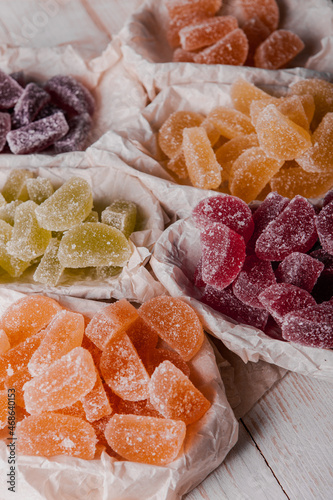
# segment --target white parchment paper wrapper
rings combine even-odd
[[[301,374],[329,380],[333,380],[333,350],[320,349],[302,346],[291,342],[284,342],[270,338],[258,329],[249,326],[237,324],[225,316],[200,302],[201,294],[200,290],[192,284],[191,279],[201,254],[200,237],[199,231],[189,219],[184,219],[172,224],[163,234],[156,244],[151,263],[154,273],[172,296],[184,298],[197,312],[206,330],[213,335],[223,341],[226,347],[237,354],[244,362],[262,360]]]
[[[212,403],[211,407],[200,421],[188,427],[188,432],[184,446],[184,451],[175,462],[166,467],[160,467],[124,461],[117,462],[102,451],[101,458],[90,461],[64,456],[59,456],[50,458],[19,456],[17,462],[18,475],[16,480],[17,490],[15,494],[7,490],[6,477],[9,468],[5,443],[0,440],[0,490],[1,500],[15,499],[16,500],[55,500],[64,499],[118,500],[122,499],[149,500],[173,500],[180,499],[182,495],[193,488],[221,463],[229,451],[237,441],[238,431],[238,424],[225,395],[224,387],[217,367],[213,349],[207,339],[200,350],[190,363],[194,382]],[[76,298],[50,295],[62,304],[71,309],[91,316],[102,307],[99,303]],[[21,298],[22,294],[10,290],[0,289],[0,316],[11,303]],[[6,429],[0,433],[4,438]]]

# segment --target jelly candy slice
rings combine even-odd
[[[305,79],[291,85],[290,92],[292,94],[301,96],[306,95],[310,95],[313,97],[315,106],[314,116],[311,125],[312,130],[315,130],[327,112],[333,112],[333,84],[324,80],[321,80],[317,78]]]
[[[91,188],[87,181],[79,177],[72,177],[67,181],[51,196],[44,201],[36,210],[36,216],[41,227],[54,231],[64,231],[73,227],[85,220],[92,208],[93,204],[93,200]]]
[[[0,207],[0,219],[4,221],[13,226],[14,224],[14,220],[16,209],[23,202],[20,200],[15,200],[11,202]]]
[[[167,361],[171,363],[178,369],[187,377],[191,376],[190,375],[190,369],[187,363],[183,360],[181,356],[174,351],[168,349],[164,349],[158,348],[160,349],[154,349],[150,352],[149,357],[148,372],[151,376],[158,366],[165,361]]]
[[[56,140],[61,138],[68,132],[69,128],[63,113],[58,112],[50,116],[33,122],[18,129],[10,131],[7,135],[7,141],[11,151],[15,154],[29,154],[41,151],[53,144]]]
[[[33,172],[28,170],[22,169],[13,169],[9,174],[7,178],[4,186],[2,190],[2,194],[7,202],[9,203],[15,200],[27,201],[29,197],[26,184],[27,180],[33,177]]]
[[[259,45],[255,52],[254,58],[255,66],[261,68],[272,70],[282,68],[301,52],[305,46],[302,40],[294,33],[290,31],[281,29],[275,31],[269,35],[269,37]]]
[[[201,114],[188,111],[177,111],[172,113],[159,130],[158,139],[159,145],[162,150],[169,158],[173,158],[179,154],[182,146],[183,138],[183,130],[186,128],[196,127],[200,125],[204,118]]]
[[[86,418],[89,422],[92,422],[100,419],[112,413],[112,409],[100,377],[96,369],[96,382],[92,390],[88,394],[83,397],[81,401],[85,412]]]
[[[13,228],[8,224],[2,220],[0,220],[0,267],[6,271],[10,276],[15,277],[19,277],[30,265],[30,261],[27,262],[18,258],[12,256],[8,253],[7,248],[7,244],[10,240],[13,232]]]
[[[57,410],[57,414],[67,415],[72,416],[79,417],[85,420],[86,420],[86,415],[82,405],[81,401],[77,401],[70,406],[62,408]]]
[[[258,257],[264,260],[280,261],[293,252],[300,252],[305,253],[310,250],[318,238],[315,223],[315,212],[312,205],[304,198],[297,195],[277,217],[266,227],[257,240],[255,250]]]
[[[141,305],[138,311],[142,319],[169,345],[186,361],[190,360],[199,350],[203,342],[204,338],[203,328],[195,311],[190,306],[180,299],[166,296],[160,296],[152,299]]]
[[[0,390],[0,429],[1,429],[5,428],[8,422],[8,394],[7,390]]]
[[[34,281],[48,285],[52,286],[56,286],[64,270],[64,265],[63,267],[58,258],[58,253],[60,242],[57,238],[52,238],[44,253],[44,254],[33,276]]]
[[[145,365],[145,360],[149,352],[156,347],[158,340],[158,336],[156,332],[139,316],[133,323],[126,328],[126,332],[129,338],[133,344],[140,357]]]
[[[272,31],[276,30],[278,26],[279,20],[279,8],[275,0],[238,0],[236,5],[237,9],[237,13],[242,21],[251,19],[256,16]]]
[[[278,192],[282,195],[292,199],[295,195],[300,195],[306,198],[316,198],[322,196],[333,184],[333,173],[320,173],[322,174],[307,172],[299,166],[287,169],[283,168],[270,180],[271,189]]]
[[[87,113],[92,115],[94,111],[95,105],[94,99],[90,91],[86,87],[71,76],[63,75],[57,75],[47,81],[44,88],[51,96],[53,101],[63,109],[76,114],[80,114]]]
[[[186,165],[185,157],[183,152],[181,149],[180,153],[176,156],[168,161],[167,166],[167,168],[177,175],[179,178],[184,179],[188,178],[188,173]]]
[[[50,180],[46,178],[40,177],[35,178],[26,178],[26,186],[28,194],[30,200],[34,201],[37,204],[41,204],[54,193],[54,189],[52,184]]]
[[[194,62],[201,64],[221,64],[241,66],[246,60],[248,52],[248,41],[245,34],[241,29],[237,28],[225,36],[213,45],[204,49],[194,56]]]
[[[204,13],[196,12],[192,13],[184,14],[184,13],[174,16],[170,21],[168,26],[167,33],[166,32],[168,42],[171,48],[175,48],[180,46],[180,39],[179,34],[180,30],[186,26],[190,26],[190,25],[208,18]],[[177,52],[177,48],[175,52]]]
[[[7,335],[5,331],[1,329],[0,330],[0,355],[5,354],[10,348],[10,343]]]
[[[184,422],[145,416],[131,415],[121,415],[115,414],[109,421],[105,429],[105,436],[111,448],[124,458],[131,461],[145,463],[153,465],[166,465],[176,459],[179,453],[186,435],[186,426]]]
[[[83,113],[68,120],[69,131],[62,137],[54,142],[54,146],[56,154],[74,151],[79,151],[83,150],[87,142],[88,136],[92,126],[92,119],[88,113]]]
[[[13,107],[16,103],[23,92],[23,88],[15,81],[15,79],[0,70],[0,109],[8,109]]]
[[[243,237],[225,225],[220,223],[213,223],[203,229],[200,236],[202,249],[202,272],[203,280],[208,284],[216,287],[220,289],[226,288],[237,276],[242,268],[245,258],[245,245]]]
[[[13,79],[23,88],[26,86],[26,81],[25,76],[23,71],[18,71],[16,72],[12,72],[9,76]]]
[[[297,163],[307,172],[320,173],[331,173],[333,168],[333,164],[331,156],[331,152],[333,147],[333,112],[326,114],[315,131],[312,138],[313,145],[298,158],[296,158]]]
[[[179,35],[182,48],[188,51],[194,51],[207,46],[212,45],[232,31],[238,28],[238,23],[236,18],[232,16],[218,16],[199,21],[189,26],[185,26],[180,30]]]
[[[249,45],[249,49],[247,58],[245,62],[245,66],[254,66],[254,55],[257,48],[269,35],[271,31],[270,30],[267,25],[262,22],[258,17],[256,16],[249,19],[242,25],[242,29],[247,37]]]
[[[99,349],[103,350],[111,339],[130,327],[138,318],[137,310],[126,299],[122,299],[105,307],[95,314],[87,327],[86,326],[85,334]]]
[[[247,81],[242,78],[238,78],[231,86],[230,93],[231,99],[235,109],[249,116],[250,114],[250,106],[253,101],[261,100],[265,100],[269,103],[274,104],[280,101],[276,98],[271,96],[265,92],[254,85]]]
[[[109,205],[101,214],[101,222],[105,224],[109,225],[118,229],[128,238],[134,230],[136,222],[137,214],[137,208],[136,204],[130,201],[124,200],[116,200]]]
[[[82,347],[88,350],[91,354],[93,358],[95,364],[98,368],[100,361],[100,359],[102,352],[87,336],[85,332],[83,338],[82,343]],[[86,324],[87,328],[88,324]]]
[[[38,414],[47,411],[53,411],[70,405],[82,398],[91,391],[96,382],[96,371],[91,354],[85,349],[81,347],[76,347],[67,354],[55,361],[39,375],[35,377],[24,385],[24,398],[27,411],[32,414]]]
[[[290,283],[311,293],[314,286],[321,273],[325,267],[323,263],[307,254],[295,252],[287,256],[279,265],[275,273],[278,282]]]
[[[281,113],[282,113],[295,123],[304,129],[309,130],[309,120],[304,108],[302,100],[300,96],[292,96],[281,98],[279,103],[277,107]],[[309,96],[310,100],[313,97]]]
[[[6,390],[11,389],[15,389],[15,404],[25,409],[25,406],[23,394],[24,394],[23,387],[25,383],[29,381],[32,377],[28,369],[26,368],[21,370],[6,378],[5,383]]]
[[[82,315],[71,311],[61,310],[53,317],[50,323],[47,327],[42,341],[38,349],[33,354],[28,365],[28,369],[32,376],[36,376],[41,374],[55,361],[59,359],[76,347],[81,346],[84,330],[84,319]]]
[[[29,83],[25,88],[23,92],[15,105],[13,114],[12,119],[12,123],[14,128],[19,128],[23,126],[27,125],[33,121],[42,107],[47,104],[50,100],[50,95],[38,85],[34,83]]]
[[[172,59],[173,62],[194,62],[194,53],[192,52],[186,51],[180,48],[178,48],[174,51]]]
[[[254,133],[254,128],[250,120],[247,116],[240,112],[234,109],[225,107],[217,107],[210,112],[207,118],[211,121],[220,133],[222,135],[227,138],[231,139],[235,137],[241,136]]]
[[[205,189],[216,189],[221,183],[221,168],[217,161],[206,132],[204,128],[200,127],[184,128],[183,135],[183,149],[186,165],[191,182],[193,186]]]
[[[11,130],[11,118],[9,113],[0,113],[0,150],[1,152],[4,148],[6,143],[7,137],[8,132]]]
[[[18,442],[18,450],[21,455],[32,455],[48,457],[59,455],[67,455],[83,459],[90,460],[94,458],[96,447],[96,435],[92,426],[81,418],[53,413],[44,413],[46,414],[29,416],[17,424],[16,431]]]
[[[212,147],[214,147],[220,138],[222,139],[220,133],[214,125],[210,120],[209,118],[205,118],[201,124],[201,128],[202,126],[206,131],[207,135]],[[224,138],[223,138],[223,139],[227,140]]]
[[[169,14],[172,19],[176,16],[195,14],[199,13],[208,16],[214,16],[220,8],[222,4],[222,0],[166,0],[165,4]]]
[[[317,231],[322,247],[327,253],[333,255],[333,201],[323,207],[316,219],[316,223]]]
[[[120,398],[116,413],[122,414],[147,416],[159,418],[164,418],[157,410],[156,411],[148,399],[140,401],[129,401],[121,399]]]
[[[233,164],[244,151],[252,147],[259,147],[258,139],[256,134],[249,134],[247,135],[241,135],[234,138],[228,141],[217,149],[215,152],[217,161],[221,166],[224,178],[229,178],[230,173],[232,169]]]

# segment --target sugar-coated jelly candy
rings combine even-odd
[[[281,113],[282,113],[295,123],[305,129],[309,131],[309,120],[302,101],[302,96],[292,95],[293,96],[282,97],[277,107]],[[305,96],[308,97],[310,102],[311,98],[313,103],[313,100],[312,96]]]
[[[199,350],[204,340],[204,335],[201,323],[195,311],[190,306],[180,299],[167,296],[160,296],[152,299],[141,305],[138,311],[142,319],[169,345],[186,361],[190,360]]]
[[[333,201],[323,207],[316,219],[316,226],[318,235],[323,249],[329,254],[333,255]]]
[[[59,409],[58,409],[56,413],[59,414],[73,416],[83,418],[81,419],[86,419],[86,415],[82,405],[81,401],[78,400],[78,401],[69,406]]]
[[[53,413],[45,413],[41,415],[33,415],[26,418],[17,424],[16,431],[18,442],[18,452],[22,455],[28,455],[49,457],[59,455],[66,455],[88,460],[92,460],[94,458],[96,446],[96,435],[92,426],[81,418]]]
[[[86,144],[88,136],[92,126],[92,121],[91,116],[87,113],[83,113],[73,117],[68,120],[69,131],[62,137],[54,142],[54,148],[56,153],[62,153],[74,151],[79,151],[83,150]]]
[[[257,48],[269,35],[271,31],[270,30],[267,25],[262,22],[259,17],[255,16],[250,18],[242,25],[242,29],[247,37],[249,45],[249,49],[247,57],[245,64],[247,66],[254,66],[254,55]]]
[[[150,351],[148,358],[148,372],[151,376],[158,366],[165,361],[171,362],[177,369],[181,370],[186,377],[190,377],[190,369],[188,365],[179,354],[172,350],[159,348],[158,349],[154,349]]]
[[[201,64],[214,64],[239,65],[243,65],[246,60],[248,52],[248,41],[245,34],[241,29],[236,28],[213,45],[202,50],[194,56],[194,62]]]
[[[156,411],[148,399],[139,401],[132,401],[124,400],[119,398],[119,402],[117,406],[117,410],[116,413],[122,414],[147,416],[159,418],[164,418],[157,410]]]
[[[248,20],[256,16],[272,31],[276,30],[278,26],[279,20],[279,8],[277,4],[276,0],[238,0],[236,5],[237,13],[242,21]]]
[[[172,59],[173,62],[194,62],[194,53],[192,52],[186,51],[180,48],[178,48],[174,51]]]
[[[99,220],[99,216],[97,211],[92,210],[88,215],[84,221],[85,222],[98,222]]]
[[[155,465],[166,465],[176,459],[181,449],[186,433],[186,426],[184,422],[145,416],[131,415],[121,415],[115,414],[109,421],[105,429],[105,436],[110,446],[122,457],[134,462],[140,462]]]
[[[236,197],[227,195],[219,195],[206,198],[199,202],[193,210],[192,215],[196,225],[200,229],[204,229],[209,223],[220,223],[224,224],[234,231],[243,236],[245,243],[249,240],[252,234],[254,227],[251,211],[246,203]]]
[[[7,390],[0,390],[0,429],[2,429],[7,426],[8,418],[8,394]]]
[[[85,349],[81,347],[76,347],[59,359],[55,361],[39,375],[34,377],[31,381],[27,382],[24,387],[24,398],[27,411],[32,414],[38,414],[47,411],[53,411],[71,405],[91,391],[95,384],[96,380],[96,369],[91,354]]]
[[[232,31],[238,28],[238,23],[236,18],[232,16],[219,16],[201,20],[193,24],[184,27],[180,30],[179,34],[181,45],[184,50],[193,51],[213,44]]]
[[[5,146],[8,132],[11,130],[11,118],[9,113],[0,113],[0,151],[2,151]]]
[[[312,290],[316,282],[324,268],[324,264],[318,260],[305,253],[293,252],[284,259],[279,265],[275,272],[276,277],[278,282],[290,283],[311,293]]]
[[[113,392],[122,398],[132,401],[137,401],[147,399],[148,395],[148,390],[149,376],[136,350],[126,333],[122,332],[110,340],[103,351],[100,362],[100,368],[102,376]]]
[[[205,189],[213,189],[218,187],[221,183],[221,168],[217,161],[206,132],[203,127],[194,127],[184,129],[183,134],[183,151],[188,172],[191,182],[193,186]]]
[[[298,166],[291,168],[281,168],[277,174],[270,180],[271,189],[278,192],[282,195],[292,199],[295,195],[300,195],[306,198],[316,198],[322,196],[333,184],[333,172],[329,173],[307,172],[300,166]]]
[[[180,46],[180,39],[179,34],[180,30],[186,26],[190,26],[190,25],[205,19],[207,19],[207,15],[203,13],[197,12],[190,13],[186,14],[182,13],[171,18],[167,30],[167,34],[166,32],[168,42],[171,48],[175,48]],[[176,48],[175,52],[178,50]]]
[[[273,104],[278,102],[278,98],[273,97],[251,83],[246,80],[239,78],[231,85],[230,94],[233,105],[235,109],[249,116],[250,114],[250,106],[253,101],[262,100],[267,100],[267,102]]]
[[[178,155],[182,146],[183,138],[183,130],[186,128],[196,127],[200,125],[204,118],[201,114],[188,111],[176,111],[170,115],[166,121],[164,122],[159,131],[158,138],[159,145],[162,150],[169,158],[173,158]]]
[[[283,67],[293,59],[298,54],[303,50],[305,45],[299,37],[294,33],[290,31],[281,29],[275,31],[269,35],[269,37],[259,45],[255,52],[254,59],[255,67],[273,70]]]
[[[171,18],[181,15],[188,15],[196,13],[200,13],[204,14],[208,16],[214,16],[220,8],[222,4],[222,0],[166,0],[165,4],[169,14]]]
[[[29,381],[32,377],[28,369],[26,368],[22,370],[17,371],[12,375],[7,377],[5,381],[5,385],[6,389],[15,389],[15,404],[21,407],[21,408],[25,408],[24,397],[23,398],[24,392],[23,387],[25,383]]]
[[[39,176],[35,178],[27,178],[25,182],[26,182],[26,186],[29,198],[31,200],[38,204],[42,203],[54,193],[54,189],[52,184],[50,180],[46,178],[40,177]]]
[[[39,120],[43,118],[45,118],[54,114],[58,112],[64,112],[59,107],[52,103],[48,103],[39,111],[35,119],[35,120]]]
[[[29,154],[41,151],[53,144],[56,140],[61,138],[68,132],[69,128],[66,120],[62,112],[58,112],[50,116],[33,122],[18,129],[10,131],[7,135],[7,141],[11,151],[15,154]]]
[[[137,214],[137,207],[135,203],[130,201],[124,200],[116,200],[109,205],[101,214],[101,222],[105,224],[109,225],[118,229],[128,238],[134,230],[136,222]]]
[[[303,197],[297,195],[277,217],[266,227],[257,240],[255,250],[258,257],[264,260],[280,261],[293,252],[300,252],[305,253],[310,250],[318,238],[315,223],[315,212],[313,206]]]
[[[244,151],[252,147],[259,147],[258,139],[256,134],[249,134],[247,135],[241,135],[234,138],[228,141],[219,147],[215,152],[216,158],[219,164],[221,165],[223,178],[229,178],[230,173],[232,169],[233,164]]]
[[[19,277],[25,270],[30,265],[30,261],[25,261],[18,258],[14,257],[8,253],[7,248],[7,244],[11,239],[13,230],[12,226],[8,224],[4,221],[0,219],[0,267],[6,271],[10,276],[15,277]]]
[[[219,139],[224,140],[226,140],[226,138],[222,138],[220,133],[208,117],[206,117],[201,124],[201,128],[202,126],[206,131],[207,135],[212,147],[215,147]]]
[[[94,111],[95,105],[94,99],[90,91],[82,84],[72,77],[67,75],[57,75],[48,80],[45,85],[45,89],[51,96],[53,101],[61,107],[61,108],[76,114],[80,114],[87,113],[92,115]]]
[[[23,92],[23,88],[19,85],[15,79],[0,70],[0,109],[8,109],[13,107],[16,103]]]
[[[188,178],[188,172],[184,155],[183,151],[181,150],[179,154],[173,158],[170,159],[167,163],[167,168],[179,177],[179,178],[184,179]]]
[[[97,370],[96,371],[96,382],[92,390],[81,399],[82,405],[85,412],[86,419],[90,422],[98,420],[112,413],[112,409],[111,407],[106,393],[101,379]]]
[[[47,104],[50,100],[50,95],[38,85],[34,83],[29,83],[25,88],[23,92],[15,105],[13,114],[12,119],[12,123],[15,128],[19,128],[23,126],[27,125],[33,121],[42,107]]]
[[[307,172],[320,173],[331,173],[333,169],[333,163],[331,153],[333,146],[333,112],[326,114],[314,132],[312,137],[313,145],[303,153],[303,155],[296,159],[297,163]]]
[[[147,358],[147,354],[156,347],[158,341],[158,337],[157,332],[150,327],[139,315],[126,329],[126,332],[143,362],[145,362],[145,358]]]
[[[8,175],[5,183],[3,188],[1,192],[7,203],[9,203],[15,200],[27,201],[29,198],[26,183],[27,180],[33,177],[33,172],[25,169],[13,169]]]
[[[90,352],[93,358],[95,364],[98,368],[100,361],[100,359],[102,352],[87,336],[85,331],[82,342],[82,346]],[[86,321],[87,318],[85,318],[85,323],[87,328],[88,324]]]
[[[89,184],[85,179],[78,177],[72,177],[67,181],[39,206],[36,210],[36,216],[41,227],[54,231],[64,231],[73,227],[85,220],[92,208],[93,204],[93,200],[91,188]]]
[[[4,221],[13,226],[14,224],[14,220],[16,209],[19,205],[23,203],[21,200],[15,200],[11,202],[4,205],[0,206],[0,219]]]
[[[58,252],[60,244],[60,240],[56,238],[52,238],[49,243],[44,253],[40,262],[37,267],[35,272],[33,276],[34,281],[48,285],[52,286],[56,286],[64,270],[64,265],[63,267],[58,258]]]
[[[229,139],[240,136],[253,133],[254,129],[250,119],[242,113],[234,109],[220,106],[214,109],[210,112],[207,118],[211,121],[220,133],[223,136]]]
[[[314,116],[311,125],[312,130],[315,130],[326,113],[333,112],[333,84],[324,80],[316,78],[308,79],[301,80],[291,85],[290,92],[291,94],[300,95],[309,95],[313,96],[315,107]]]
[[[6,333],[3,329],[0,328],[0,355],[4,354],[6,352],[10,349],[10,343],[8,337]]]

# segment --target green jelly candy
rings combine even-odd
[[[26,180],[33,177],[33,173],[31,171],[22,169],[14,169],[8,176],[2,191],[2,194],[8,203],[12,201],[17,200],[28,201],[29,197],[26,184]]]
[[[56,286],[64,270],[64,266],[60,262],[58,256],[59,244],[60,246],[60,240],[56,238],[52,238],[34,274],[33,279],[37,282],[43,283],[52,286]]]
[[[72,177],[57,190],[36,209],[36,215],[40,226],[51,231],[64,231],[72,228],[78,224],[84,221],[91,211],[93,205],[93,201],[91,188],[87,181],[78,177]]]
[[[91,223],[89,222],[80,224],[65,233],[60,243],[58,256],[61,263],[64,267],[73,268],[108,266],[124,266],[128,260],[131,254],[131,248],[129,243],[125,236],[117,229],[102,223]]]
[[[4,269],[10,276],[15,277],[19,277],[25,270],[30,264],[30,262],[26,262],[19,259],[10,255],[7,250],[6,245],[11,239],[13,230],[12,226],[0,219],[0,267]]]
[[[45,229],[40,227],[37,220],[35,211],[38,206],[37,204],[30,200],[18,206],[15,213],[13,233],[11,241],[8,242],[7,249],[9,254],[26,261],[29,261],[39,256],[43,255],[48,245],[51,238],[51,232]]]
[[[97,222],[99,221],[99,217],[97,212],[92,210],[84,221],[85,222]]]
[[[28,193],[30,200],[31,200],[38,204],[38,205],[42,203],[54,193],[54,189],[50,180],[46,178],[38,177],[36,178],[27,179],[26,184]]]
[[[13,226],[14,224],[14,219],[17,207],[23,203],[21,200],[15,200],[5,205],[0,207],[0,219],[3,220],[9,224]]]
[[[101,215],[101,219],[102,223],[109,225],[118,229],[123,232],[127,239],[134,230],[136,222],[137,210],[136,204],[130,201],[122,200],[117,200],[112,203],[103,211]]]

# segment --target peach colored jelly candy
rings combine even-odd
[[[279,20],[279,8],[277,4],[276,0],[238,0],[236,5],[237,9],[237,13],[242,21],[250,19],[256,16],[272,31],[276,30],[278,26]]]
[[[81,418],[53,413],[44,413],[46,414],[29,416],[16,425],[16,433],[18,440],[18,452],[22,455],[38,455],[48,457],[58,455],[67,455],[89,460],[94,458],[97,438],[95,432],[92,426]]]
[[[314,100],[315,107],[314,116],[311,125],[312,130],[315,130],[327,112],[333,112],[333,84],[324,80],[314,78],[312,79],[305,79],[291,85],[290,90],[290,94],[301,95],[312,95]]]
[[[215,152],[216,158],[218,162],[222,168],[224,178],[228,178],[232,169],[232,165],[236,160],[245,150],[250,148],[259,146],[258,140],[256,134],[249,134],[247,135],[241,135],[234,138],[228,141],[219,147]]]
[[[173,62],[194,62],[194,53],[187,51],[184,50],[180,48],[178,48],[174,51],[172,59]]]
[[[203,127],[193,127],[184,129],[183,134],[183,150],[188,173],[193,186],[205,189],[213,189],[218,187],[221,183],[221,168],[217,161],[206,132]]]
[[[57,238],[52,238],[49,243],[39,264],[33,276],[34,281],[48,285],[52,286],[56,286],[65,268],[60,262],[58,258],[58,252],[60,244],[60,240]]]
[[[158,366],[165,361],[169,361],[180,370],[188,377],[190,376],[190,369],[187,363],[183,360],[181,356],[174,351],[168,349],[164,349],[158,348],[160,349],[153,349],[149,355],[149,360],[148,371],[150,376]]]
[[[129,415],[121,415],[115,414],[109,421],[105,430],[105,436],[111,448],[124,458],[131,461],[145,463],[153,465],[165,465],[175,460],[179,453],[185,438],[186,428],[184,422],[145,416]]]
[[[304,44],[298,36],[290,31],[281,29],[273,32],[256,50],[254,57],[255,67],[262,68],[273,70],[283,67],[293,59],[298,54],[304,49]]]
[[[5,331],[1,329],[0,330],[0,355],[4,354],[6,352],[10,349],[10,343],[7,335]]]
[[[123,331],[130,327],[133,322],[137,320],[138,316],[137,310],[126,299],[122,299],[103,308],[95,314],[86,329],[85,334],[97,347],[103,350],[109,341]]]
[[[209,119],[210,118],[205,118],[201,125],[206,131],[207,135],[212,147],[216,146],[216,144],[220,138],[226,140],[226,138],[221,138],[221,134],[220,133],[214,125]]]
[[[18,300],[5,311],[1,318],[1,327],[6,333],[12,346],[13,346],[23,341],[28,337],[38,332],[46,327],[52,319],[62,308],[58,302],[46,296],[34,295],[30,295]]]
[[[249,116],[250,114],[250,106],[253,101],[260,100],[267,100],[267,102],[273,104],[279,101],[277,98],[271,96],[265,92],[249,82],[239,77],[232,85],[230,91],[230,95],[235,109]]]
[[[256,129],[260,146],[265,152],[270,157],[281,160],[292,160],[298,157],[312,146],[311,137],[307,131],[293,122],[287,117],[280,112],[274,104],[269,104],[259,115],[256,124]]]
[[[184,179],[188,178],[188,173],[186,165],[186,163],[183,151],[181,149],[180,153],[176,156],[168,161],[167,166],[167,168],[177,175],[179,178]]]
[[[279,170],[283,164],[283,161],[271,158],[259,147],[253,147],[244,151],[233,164],[229,179],[229,187],[231,194],[240,198],[247,203],[256,199],[258,195],[270,180]]]
[[[225,107],[218,107],[209,112],[208,118],[214,125],[220,133],[222,135],[227,138],[231,139],[235,137],[241,136],[254,133],[254,128],[250,120],[247,116],[240,112],[234,109]]]
[[[238,23],[236,18],[232,16],[218,16],[203,20],[182,28],[179,33],[181,45],[184,50],[193,51],[207,46],[212,45],[232,31],[238,28]]]
[[[161,149],[169,158],[173,158],[178,155],[181,149],[183,140],[183,130],[186,128],[196,127],[200,125],[204,118],[201,114],[188,111],[176,111],[169,116],[169,117],[163,124],[159,131],[158,137],[158,141]]]
[[[15,404],[25,409],[25,404],[23,395],[24,393],[23,387],[25,383],[29,381],[32,377],[27,368],[16,372],[12,375],[6,378],[5,383],[6,390],[11,389],[15,389]]]
[[[284,259],[279,265],[275,272],[276,276],[278,282],[290,283],[311,293],[314,286],[321,273],[325,267],[323,263],[307,254],[298,252],[293,252]]]
[[[318,172],[319,174],[332,172],[333,168],[333,162],[331,153],[333,146],[333,112],[326,114],[313,134],[312,141],[313,139],[313,145],[306,151],[300,157],[296,158],[297,163],[307,172]]]
[[[192,383],[185,374],[169,361],[165,361],[157,367],[152,375],[149,387],[150,396],[150,400],[153,405],[164,417],[184,421],[186,425],[190,424],[197,421],[207,412],[211,405],[210,403],[196,387]]]
[[[269,35],[271,31],[258,17],[252,17],[245,22],[242,26],[242,30],[243,30],[248,40],[249,45],[249,49],[247,58],[245,62],[246,66],[254,66],[254,55],[257,48]]]
[[[7,426],[8,416],[8,394],[7,390],[1,390],[0,393],[0,429],[2,429]]]
[[[246,60],[248,52],[248,41],[245,34],[241,29],[236,28],[213,45],[201,51],[194,56],[195,63],[204,64],[212,64],[243,65]]]
[[[277,192],[286,197],[291,198],[297,195],[300,195],[306,198],[316,198],[321,196],[326,193],[329,188],[333,185],[333,172],[329,173],[320,173],[322,174],[308,172],[304,171],[300,166],[290,168],[281,168],[279,172],[270,180],[270,185],[272,190]]]
[[[44,372],[52,363],[71,351],[73,348],[81,346],[84,330],[84,319],[81,314],[66,310],[62,310],[55,315],[46,329],[44,337],[38,349],[33,354],[28,365],[28,369],[32,376],[37,376]]]
[[[78,417],[82,418],[82,419],[86,420],[86,414],[83,407],[81,401],[77,401],[70,406],[59,409],[58,409],[56,413]]]
[[[154,330],[139,316],[126,330],[127,334],[134,346],[140,357],[143,361],[146,357],[148,352],[149,352],[156,347],[158,340],[158,336],[155,330]]]
[[[26,202],[29,198],[26,182],[28,179],[33,177],[33,172],[28,170],[22,169],[15,169],[10,172],[7,178],[4,186],[2,190],[2,194],[7,202],[8,203],[18,199]]]
[[[324,250],[331,255],[333,255],[333,201],[323,207],[316,219],[316,225],[317,231],[321,245]]]
[[[203,328],[196,313],[190,306],[180,299],[166,296],[160,296],[152,299],[143,304],[138,310],[139,314],[150,327],[186,361],[190,360],[199,350],[204,340]]]
[[[188,14],[181,14],[174,17],[170,20],[167,31],[167,39],[169,44],[171,48],[175,48],[180,46],[180,39],[179,34],[180,30],[186,26],[190,26],[190,25],[208,18],[204,14],[198,13],[190,13]],[[175,52],[178,50],[177,48]]]
[[[29,267],[30,263],[15,257],[9,254],[7,248],[7,244],[11,239],[13,233],[13,229],[11,225],[7,223],[3,220],[0,220],[0,267],[6,271],[9,275],[13,277],[17,277],[21,276],[27,267]]]
[[[24,398],[27,411],[32,414],[38,414],[47,411],[53,411],[64,407],[69,406],[89,393],[95,385],[96,379],[96,371],[92,357],[88,351],[81,347],[77,347],[54,362],[41,374],[35,377],[24,385]]]
[[[165,4],[167,8],[169,14],[172,19],[176,16],[196,14],[198,13],[203,14],[207,16],[214,16],[220,8],[222,4],[222,0],[166,0]]]
[[[101,373],[105,381],[109,386],[113,392],[122,398],[132,401],[147,399],[148,393],[148,388],[149,376],[138,354],[128,336],[123,332],[114,337],[110,340],[104,349],[101,357],[100,366]]]
[[[117,413],[124,414],[128,414],[146,416],[154,417],[159,418],[164,418],[152,405],[149,400],[134,401],[129,401],[120,399],[117,408]]]
[[[303,104],[303,101],[300,96],[293,95],[295,96],[290,96],[282,98],[277,106],[280,112],[286,116],[295,123],[304,129],[309,130],[309,120]],[[311,96],[310,97],[309,101],[310,103]]]
[[[86,418],[89,422],[101,419],[106,416],[111,414],[112,410],[100,376],[96,369],[96,382],[92,390],[86,395],[81,399],[82,404],[85,412]]]
[[[88,350],[91,354],[93,358],[95,364],[98,368],[100,361],[100,359],[102,352],[88,337],[84,334],[82,342],[82,347]]]

